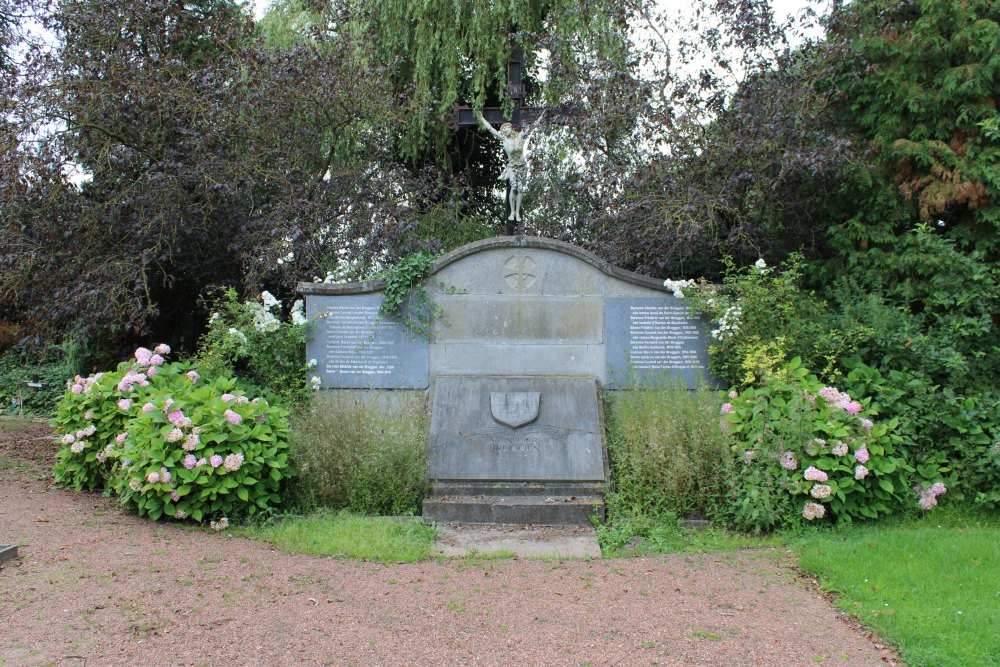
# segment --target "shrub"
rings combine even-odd
[[[65,390],[64,385],[65,378],[78,372],[77,361],[73,355],[58,347],[50,347],[41,349],[19,344],[0,357],[0,414],[19,414],[51,416],[55,410],[56,403]],[[32,381],[36,378],[43,387],[36,389],[25,387],[22,383]]]
[[[188,363],[166,363],[169,347],[162,345],[151,351],[140,347],[133,362],[123,362],[115,371],[72,380],[59,406],[55,422],[62,437],[55,470],[57,482],[78,489],[108,488],[115,491],[126,505],[155,520],[163,516],[193,519],[253,515],[280,501],[277,491],[287,472],[287,412],[260,399],[249,400],[231,378],[205,378]]]
[[[661,389],[634,389],[617,392],[610,409],[608,449],[615,491],[609,502],[613,513],[629,515],[674,513],[679,516],[700,514],[706,516],[724,489],[723,479],[718,469],[728,457],[728,445],[719,424],[718,412],[720,402],[714,391],[700,389],[692,392],[682,384],[673,384]]]
[[[305,350],[308,327],[301,300],[293,303],[288,322],[281,319],[281,304],[268,292],[263,292],[260,301],[240,301],[234,288],[226,288],[218,291],[210,302],[212,311],[206,332],[199,341],[196,362],[207,373],[214,375],[235,375],[293,405],[304,404],[312,392],[306,380],[308,371],[316,362],[306,363]]]
[[[417,394],[385,394],[379,399],[346,392],[324,392],[317,395],[309,412],[295,420],[290,438],[293,465],[297,473],[292,502],[305,511],[322,507],[349,510],[354,513],[392,515],[419,514],[427,488],[426,453],[429,424],[426,412]]]
[[[898,420],[899,449],[913,466],[927,478],[935,468],[946,465],[955,472],[953,484],[957,496],[991,508],[1000,506],[1000,393],[994,387],[982,387],[979,393],[962,395],[951,388],[935,385],[920,373],[890,370],[885,372],[862,363],[857,358],[846,361],[851,370],[846,380],[852,392],[864,392],[876,396],[876,406],[883,416]]]
[[[928,510],[943,491],[945,467],[934,466],[918,472],[896,453],[898,419],[876,422],[869,408],[870,399],[856,400],[846,393],[820,383],[796,358],[766,380],[761,387],[732,392],[721,410],[737,458],[726,514],[732,524],[742,529],[764,530],[831,515],[834,520],[847,521],[862,517],[872,518],[888,513],[919,498]],[[912,495],[910,483],[919,479],[916,496]]]
[[[710,369],[715,377],[738,386],[756,385],[791,357],[798,356],[822,365],[824,376],[839,373],[837,361],[853,349],[842,332],[828,327],[825,304],[800,288],[802,256],[794,254],[780,267],[772,268],[762,259],[740,270],[729,258],[725,258],[726,272],[722,291],[703,284],[691,291],[695,309],[709,316],[713,322],[710,334]]]

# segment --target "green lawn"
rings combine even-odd
[[[342,513],[322,512],[310,516],[287,518],[270,526],[240,528],[237,532],[247,537],[269,541],[282,551],[302,553],[317,556],[328,556],[384,562],[414,562],[429,559],[435,533],[434,528],[423,524],[419,518],[398,520],[384,517],[366,517]]]
[[[890,642],[898,646],[909,667],[986,667],[1000,665],[1000,517],[973,517],[937,512],[914,522],[859,526],[811,535],[798,542],[802,570],[819,576],[823,588],[837,594],[837,606],[858,618]]]

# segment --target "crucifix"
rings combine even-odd
[[[524,64],[523,50],[518,46],[514,46],[508,62],[507,71],[507,96],[514,101],[513,111],[509,120],[504,114],[502,107],[484,107],[480,116],[469,106],[454,105],[447,124],[450,129],[456,130],[462,127],[483,127],[501,141],[507,154],[508,164],[500,178],[507,179],[507,193],[506,198],[508,214],[506,225],[506,235],[514,235],[520,222],[520,201],[526,182],[526,165],[525,161],[526,140],[520,130],[527,124],[535,121],[543,114],[541,109],[524,107],[525,87],[522,79]]]

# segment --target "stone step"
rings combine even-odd
[[[477,496],[430,496],[423,502],[423,517],[426,522],[452,523],[545,525],[589,525],[591,516],[596,515],[602,522],[606,513],[602,497],[596,495],[580,496],[507,495],[499,496],[481,495]]]
[[[530,481],[446,480],[435,479],[431,483],[431,496],[527,496],[564,497],[603,496],[607,490],[607,484],[603,482],[564,482],[548,480]]]

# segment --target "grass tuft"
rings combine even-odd
[[[241,527],[236,531],[246,537],[270,541],[281,551],[319,556],[365,560],[383,563],[423,561],[429,559],[436,529],[423,524],[418,518],[366,517],[343,513],[320,512],[309,516],[286,518],[272,525]]]

